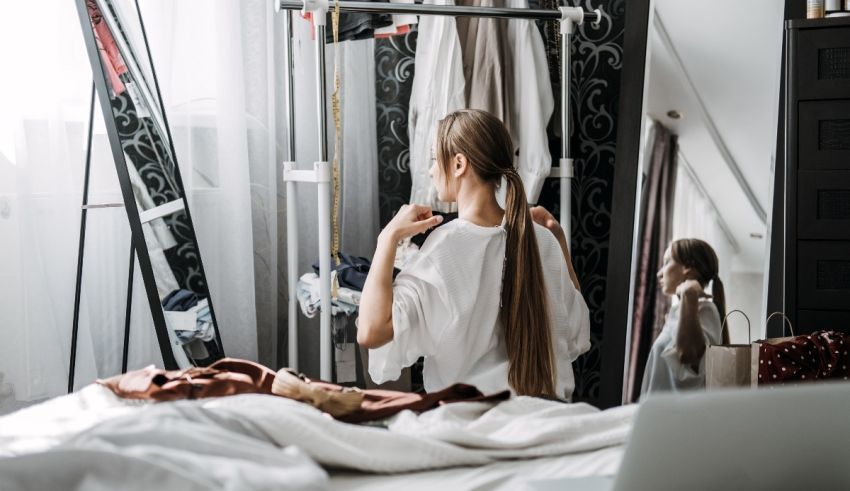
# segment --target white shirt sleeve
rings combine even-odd
[[[544,270],[550,270],[556,273],[555,278],[550,280],[549,284],[553,289],[549,294],[549,299],[553,304],[549,306],[552,317],[552,326],[556,348],[556,356],[562,357],[566,354],[566,361],[573,362],[582,354],[590,350],[590,327],[589,310],[581,293],[572,282],[566,262],[560,245],[551,232],[545,229],[542,231],[538,230],[538,242],[541,249],[541,258]],[[552,315],[557,312],[563,312],[562,314]]]
[[[712,300],[703,300],[699,302],[698,319],[703,332],[703,335],[706,345],[717,345],[722,344],[721,320],[717,309]]]
[[[557,365],[558,396],[569,401],[575,386],[575,380],[572,364],[579,356],[590,349],[590,328],[589,309],[580,291],[576,289],[570,277],[568,268],[560,245],[552,233],[541,226],[535,224],[548,296],[548,307],[551,321],[552,339]]]
[[[582,354],[586,352],[590,349],[590,329],[589,310],[585,301],[580,291],[576,289],[570,277],[568,270],[565,265],[563,273],[563,280],[564,304],[566,305],[569,318],[568,327],[569,338],[568,343],[569,362],[575,361]]]
[[[393,328],[393,340],[384,346],[369,351],[369,373],[373,381],[378,384],[399,378],[402,369],[415,363],[419,357],[434,355],[443,327],[447,326],[451,318],[450,307],[444,294],[443,282],[439,273],[427,256],[421,254],[413,259],[413,263],[397,276],[393,284],[392,322]]]
[[[696,371],[689,365],[682,364],[680,361],[676,341],[676,336],[672,336],[670,344],[662,351],[661,356],[668,365],[677,380],[684,382],[693,379],[697,379],[704,378],[705,362],[705,354],[701,358]],[[698,304],[698,319],[706,346],[714,344],[721,344],[722,340],[721,331],[721,325],[718,311],[712,301],[700,300]],[[678,314],[681,315],[681,309]]]

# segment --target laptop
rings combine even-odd
[[[537,491],[560,490],[594,491],[691,490],[761,490],[850,489],[850,383],[832,382],[786,387],[654,395],[641,404],[617,475],[528,482],[528,489]]]

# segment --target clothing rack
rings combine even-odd
[[[287,160],[283,162],[283,179],[286,184],[287,198],[287,236],[289,308],[288,351],[290,368],[298,369],[298,303],[296,294],[298,262],[298,231],[296,211],[296,182],[314,182],[318,187],[318,205],[320,288],[320,378],[329,382],[332,378],[330,239],[331,235],[330,210],[331,174],[327,154],[327,105],[325,60],[326,14],[338,4],[341,12],[434,15],[461,17],[479,17],[554,20],[560,21],[561,45],[561,123],[562,133],[561,156],[558,167],[552,167],[549,177],[560,178],[560,222],[569,241],[571,236],[570,217],[571,180],[574,175],[569,145],[570,125],[569,74],[571,61],[569,49],[576,26],[589,20],[596,29],[604,16],[600,10],[587,11],[579,7],[561,7],[557,10],[412,4],[375,3],[362,1],[294,0],[274,0],[276,10],[285,13],[286,100],[289,119],[287,149]],[[320,159],[314,163],[312,170],[298,170],[295,162],[294,123],[293,61],[291,35],[291,13],[294,9],[312,13],[315,30],[319,148]]]

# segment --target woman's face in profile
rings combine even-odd
[[[676,294],[676,289],[686,278],[686,274],[685,267],[673,259],[670,247],[668,247],[664,254],[662,266],[657,273],[657,277],[659,280],[659,286],[662,292],[667,295],[672,296]]]
[[[433,149],[431,152],[431,165],[429,169],[429,174],[433,184],[437,192],[437,197],[439,201],[446,202],[453,202],[457,199],[456,192],[449,188],[454,186],[453,179],[447,183],[442,166],[439,162]]]

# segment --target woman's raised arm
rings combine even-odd
[[[392,275],[397,242],[406,238],[421,233],[442,222],[442,217],[433,215],[430,207],[418,205],[404,205],[379,235],[376,249],[361,297],[357,333],[357,342],[365,348],[374,349],[384,345],[393,340],[392,310],[393,298],[392,283],[393,279]]]

